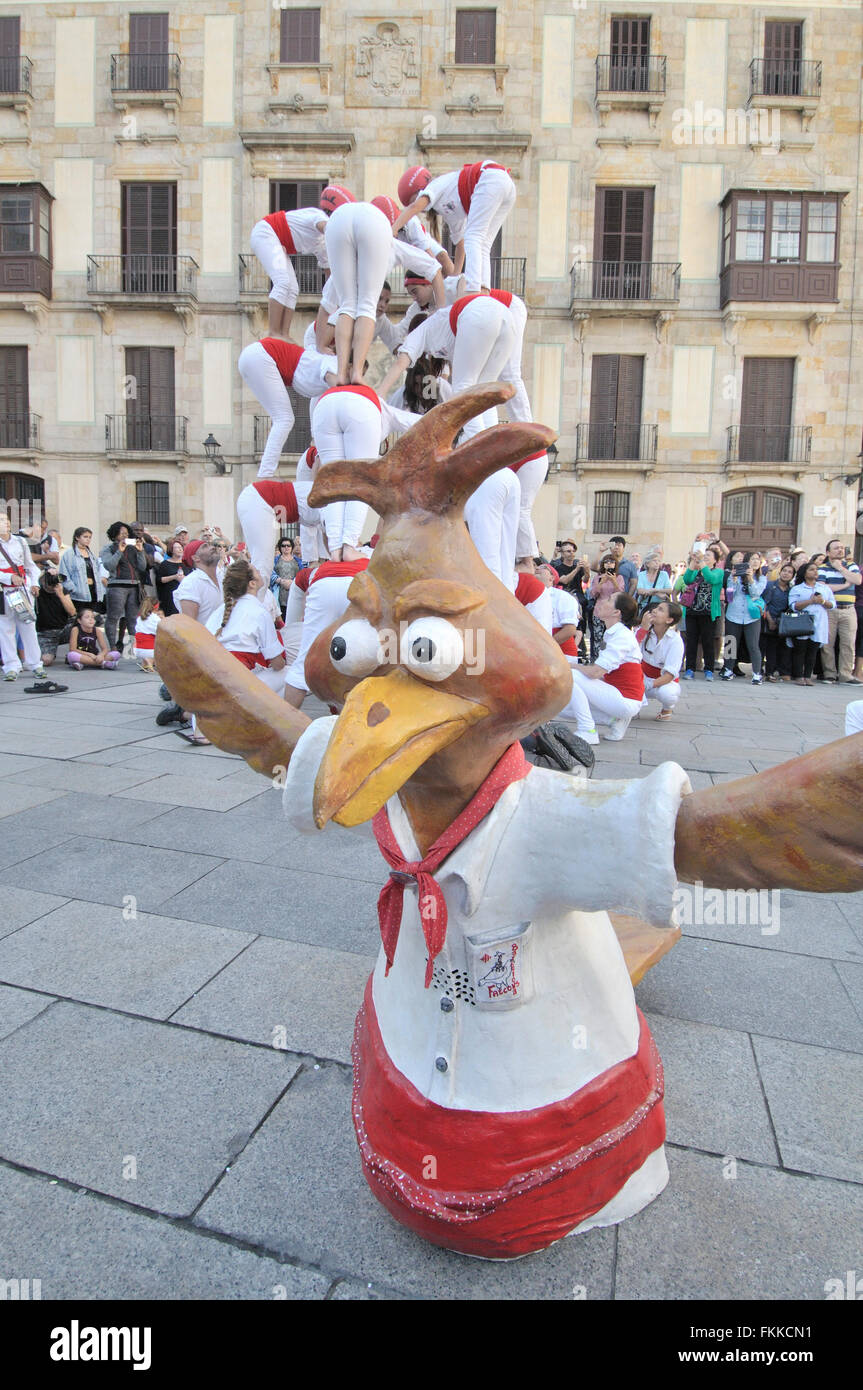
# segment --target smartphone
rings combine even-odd
[[[692,547],[693,553],[706,554],[707,543],[704,541],[695,541]]]
[[[749,566],[745,563],[734,565],[734,574],[740,577],[747,575],[749,572]]]

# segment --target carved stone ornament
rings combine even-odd
[[[358,49],[357,76],[368,78],[370,85],[384,96],[391,96],[401,89],[407,79],[416,78],[418,74],[414,40],[402,38],[398,24],[390,21],[377,24],[375,36],[361,38]]]

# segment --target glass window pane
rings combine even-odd
[[[735,261],[762,261],[764,256],[764,231],[766,223],[766,200],[741,199],[737,203],[737,232],[735,240]]]
[[[753,492],[748,492],[724,496],[722,511],[722,524],[726,526],[745,526],[752,525],[754,521],[754,510],[755,496]]]
[[[764,494],[763,509],[763,526],[768,527],[788,527],[793,526],[795,518],[795,503],[794,499],[784,494],[777,494],[768,492]]]
[[[807,238],[806,260],[810,262],[830,263],[835,261],[835,234],[831,232],[815,233],[810,232]]]
[[[771,261],[798,261],[800,252],[800,232],[802,213],[802,203],[798,200],[774,200],[772,208]]]
[[[808,226],[810,231],[835,231],[836,225],[837,205],[833,202],[818,202],[810,201],[808,208]]]

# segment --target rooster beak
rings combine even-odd
[[[367,822],[431,755],[457,740],[472,725],[490,714],[485,706],[431,686],[400,668],[383,677],[368,677],[350,692],[332,733],[316,778],[313,803],[315,824],[321,829],[331,818],[345,827]]]

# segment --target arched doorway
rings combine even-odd
[[[41,478],[23,474],[0,471],[0,506],[10,516],[13,532],[40,522],[45,513],[44,483]]]
[[[799,496],[795,493],[771,488],[749,488],[726,492],[723,496],[720,534],[721,538],[731,549],[760,550],[777,547],[784,550],[796,544],[798,533]]]

